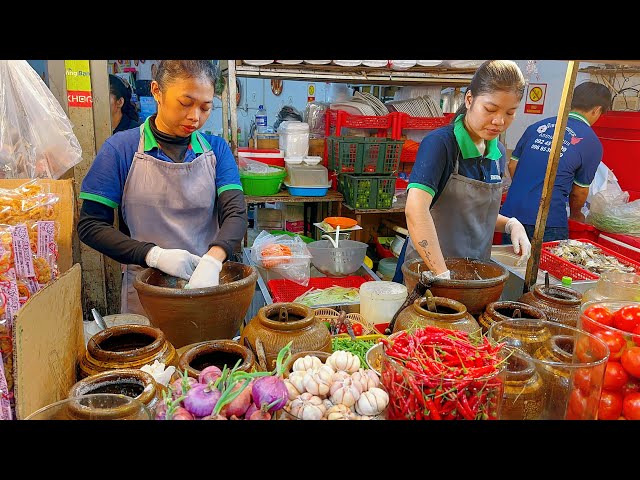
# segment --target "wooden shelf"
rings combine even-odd
[[[275,195],[263,196],[255,196],[245,195],[245,200],[248,205],[273,202],[295,203],[314,202],[343,202],[344,198],[340,192],[332,190],[328,190],[327,194],[321,197],[315,196],[291,196],[288,191],[282,191]]]
[[[343,202],[343,206],[348,210],[358,215],[369,214],[373,214],[388,213],[388,214],[404,212],[405,210],[405,206],[400,206],[383,209],[355,209],[344,203]]]

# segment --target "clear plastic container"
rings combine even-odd
[[[640,275],[631,273],[615,272],[606,272],[602,273],[595,286],[584,293],[581,300],[583,304],[590,301],[623,300],[634,301],[640,301]]]
[[[284,121],[278,126],[279,142],[279,148],[285,152],[285,157],[301,156],[303,157],[308,155],[309,151],[309,124],[305,122],[293,121]]]
[[[405,301],[408,293],[406,286],[392,281],[372,281],[363,283],[360,287],[360,314],[364,317],[366,321],[375,325],[382,324],[388,324],[392,319],[395,314]]]
[[[286,161],[287,176],[285,179],[285,183],[292,186],[326,186],[329,184],[327,168],[321,165],[308,165],[304,163],[298,164],[292,164]]]

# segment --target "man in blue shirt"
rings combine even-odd
[[[570,209],[570,218],[583,223],[585,219],[581,211],[589,192],[589,186],[593,180],[603,153],[602,144],[591,127],[601,115],[609,110],[611,103],[611,93],[606,86],[593,82],[585,82],[575,87],[569,114],[543,238],[544,242],[568,238],[567,201]],[[508,168],[513,179],[500,212],[506,216],[515,217],[523,224],[530,238],[533,237],[556,121],[556,117],[549,117],[529,126],[521,137],[512,153]],[[508,244],[512,241],[508,234],[503,234],[503,243]]]

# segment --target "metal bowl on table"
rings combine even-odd
[[[343,277],[351,274],[360,268],[365,258],[368,245],[362,242],[351,240],[339,240],[338,247],[334,247],[330,241],[326,240],[320,240],[307,244],[307,247],[312,256],[312,263],[320,272],[328,276],[339,277]]]

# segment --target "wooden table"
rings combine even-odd
[[[344,199],[342,193],[330,189],[325,196],[292,196],[285,190],[273,195],[265,196],[257,196],[245,195],[245,200],[247,205],[257,205],[265,203],[277,202],[290,203],[303,203],[304,209],[304,236],[309,233],[311,224],[322,219],[318,220],[316,218],[318,214],[318,203],[324,203],[328,204],[328,216],[332,215],[332,209],[333,203],[338,202],[336,215],[340,217],[342,210],[342,203]],[[311,212],[307,223],[307,211]],[[247,236],[245,233],[245,246],[247,243]]]

